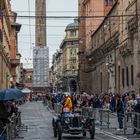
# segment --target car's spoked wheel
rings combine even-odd
[[[90,139],[94,139],[95,133],[95,124],[96,123],[92,122],[89,127]]]
[[[54,136],[56,139],[57,135],[56,124],[53,128]]]
[[[58,140],[62,140],[62,130],[61,123],[59,122],[57,123],[58,133]]]

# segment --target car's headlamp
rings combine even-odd
[[[65,121],[66,124],[69,124],[70,123],[70,119],[68,118],[66,118]]]
[[[82,122],[85,123],[86,121],[85,117],[83,120],[82,118]]]

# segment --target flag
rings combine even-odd
[[[7,76],[8,80],[13,81],[13,78],[11,73],[8,73]]]

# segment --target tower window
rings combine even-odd
[[[110,6],[113,6],[113,0],[109,0]]]
[[[74,30],[75,31],[71,31],[71,36],[76,36],[76,31]]]
[[[105,0],[105,6],[108,6],[108,0]]]

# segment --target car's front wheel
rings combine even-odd
[[[86,132],[84,130],[83,135],[85,138],[86,136]]]
[[[95,124],[96,123],[92,122],[89,127],[90,139],[94,139],[95,133]]]
[[[61,122],[59,122],[57,123],[58,135],[58,140],[62,140],[62,129]]]
[[[53,128],[54,135],[55,139],[57,136],[57,129],[55,124]]]

